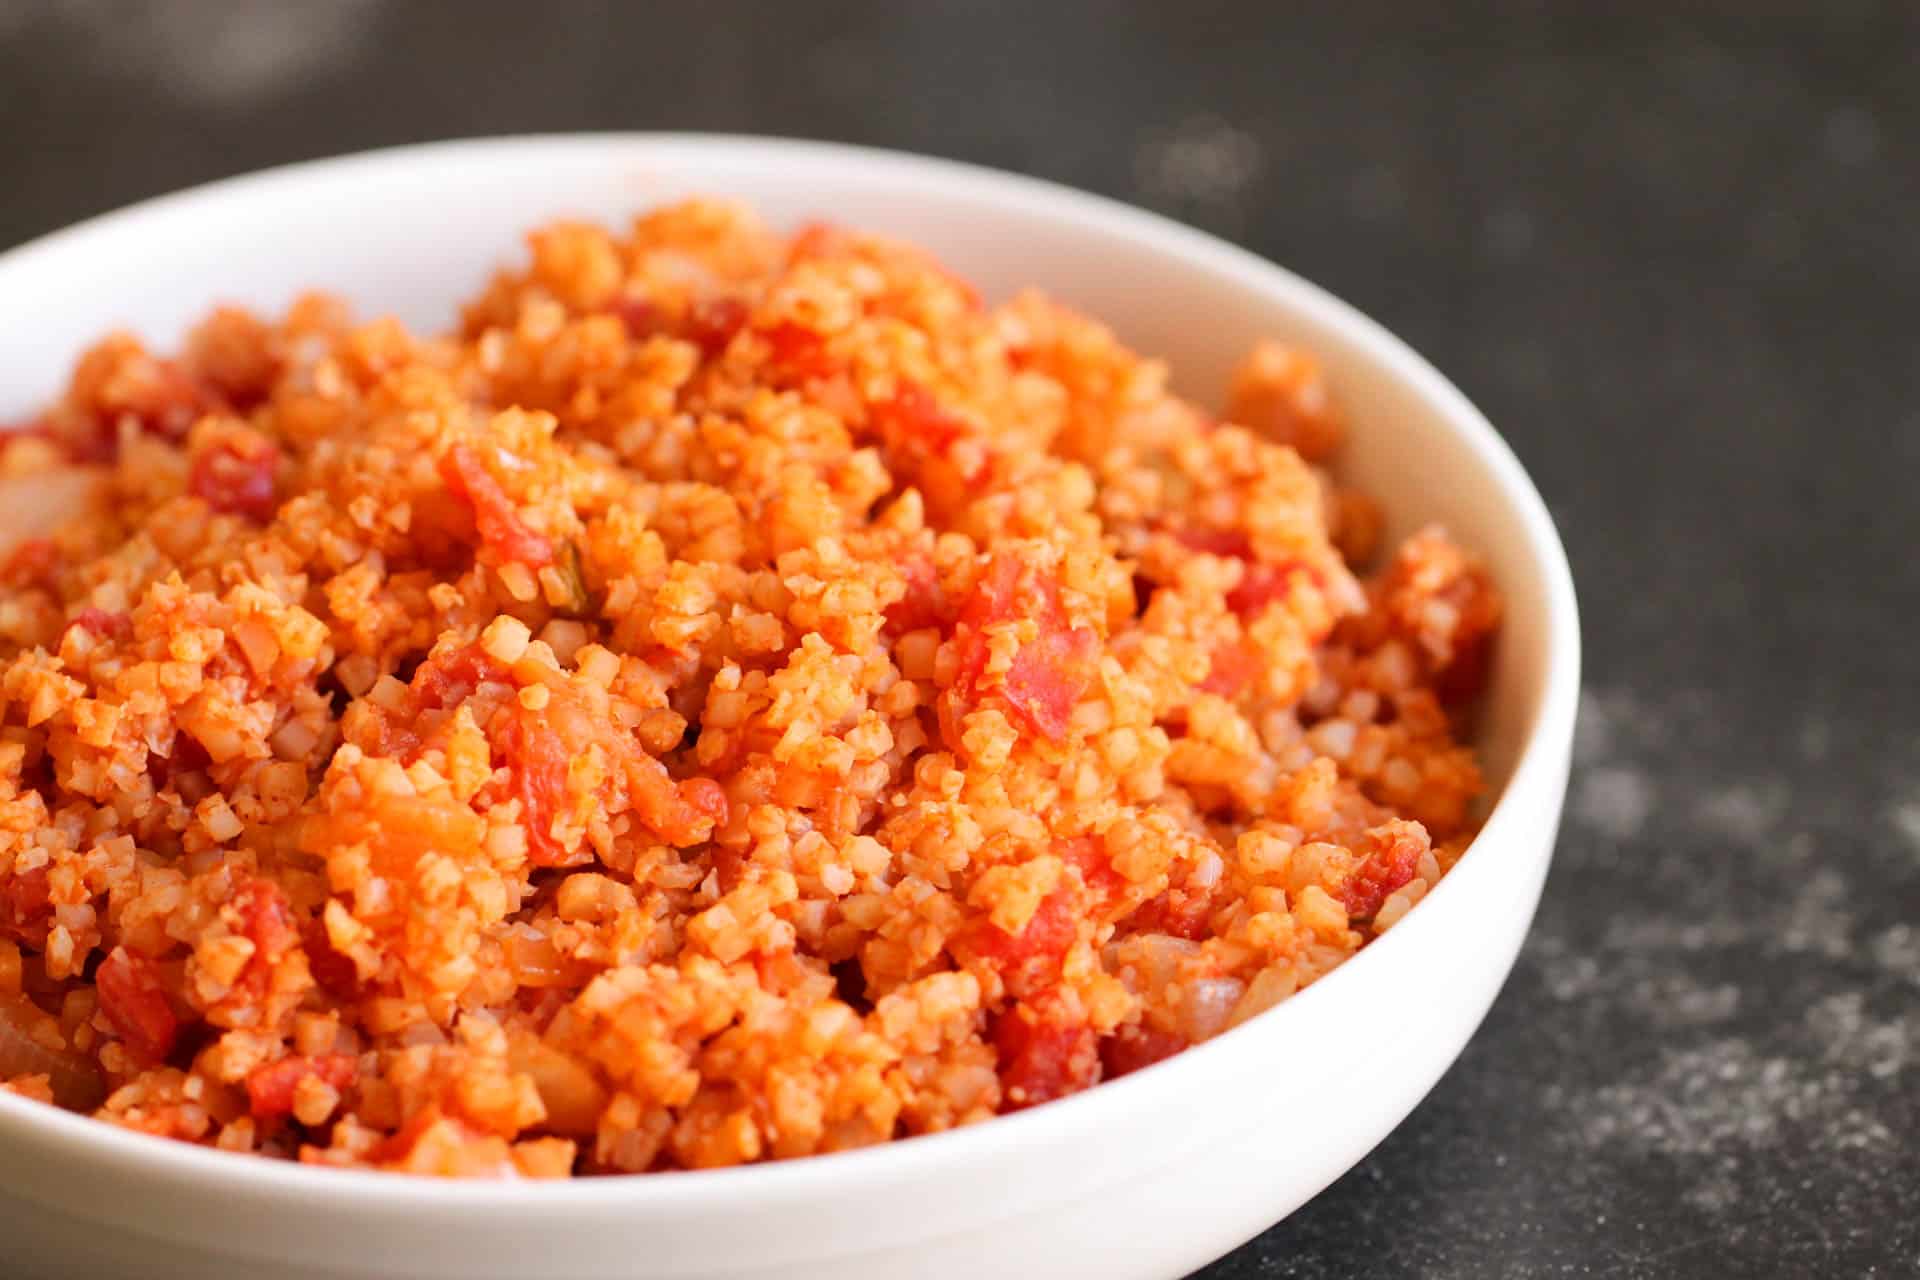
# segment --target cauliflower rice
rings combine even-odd
[[[167,1138],[319,1164],[430,1174],[545,1177],[707,1167],[841,1150],[979,1121],[1135,1071],[1262,1012],[1341,963],[1412,908],[1471,840],[1481,777],[1463,735],[1501,610],[1485,569],[1437,529],[1381,550],[1378,507],[1328,474],[1346,428],[1310,353],[1262,343],[1245,360],[1219,417],[1169,394],[1164,366],[1126,350],[1102,325],[1032,294],[993,308],[917,249],[821,225],[780,236],[735,207],[699,201],[646,213],[623,235],[568,222],[534,232],[530,266],[498,274],[447,337],[421,338],[313,295],[276,320],[217,309],[171,358],[115,334],[81,357],[64,397],[7,438],[0,460],[0,1082],[13,1091]]]

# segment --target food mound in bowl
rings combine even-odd
[[[533,233],[531,266],[495,277],[450,336],[423,338],[309,296],[276,321],[219,309],[170,357],[112,335],[81,357],[64,397],[7,438],[0,585],[0,1080],[14,1092],[185,1142],[317,1163],[444,1175],[569,1176],[726,1165],[871,1145],[1025,1109],[1142,1068],[1257,1015],[1336,966],[1404,915],[1464,850],[1482,780],[1460,734],[1486,671],[1500,600],[1481,565],[1435,529],[1381,550],[1378,507],[1329,475],[1345,427],[1310,354],[1262,343],[1244,361],[1220,418],[1169,394],[1164,366],[1126,350],[1102,325],[1033,294],[992,308],[920,250],[823,225],[780,236],[734,207],[699,201],[646,213],[623,235],[567,223]]]

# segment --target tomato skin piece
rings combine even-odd
[[[554,563],[555,554],[551,540],[527,527],[514,504],[469,446],[455,443],[441,458],[437,467],[450,492],[471,510],[482,546],[506,560],[538,568]]]
[[[529,863],[537,868],[577,864],[589,858],[572,855],[551,833],[553,818],[567,807],[569,752],[558,736],[531,712],[516,704],[498,711],[489,727],[493,747],[511,771],[506,793],[521,802],[521,822],[527,834]]]
[[[314,1057],[293,1055],[257,1068],[246,1077],[245,1083],[249,1098],[249,1111],[256,1119],[269,1120],[286,1117],[293,1112],[295,1090],[308,1077],[317,1077],[335,1089],[344,1091],[357,1080],[358,1062],[353,1056],[344,1054],[327,1054]]]
[[[163,1061],[173,1052],[180,1025],[150,961],[118,946],[101,963],[95,975],[101,1010],[113,1029],[134,1057],[149,1066]]]

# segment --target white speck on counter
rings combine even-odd
[[[1574,820],[1615,839],[1628,840],[1639,834],[1653,810],[1655,799],[1652,783],[1643,771],[1621,766],[1597,766],[1582,772],[1576,785],[1572,808]]]
[[[1888,816],[1892,824],[1908,842],[1910,846],[1915,852],[1920,853],[1920,800],[1909,800],[1892,806]]]
[[[1850,887],[1838,872],[1830,868],[1824,868],[1810,875],[1789,904],[1779,934],[1781,944],[1790,952],[1811,952],[1835,959],[1845,958],[1851,953],[1853,918],[1846,908]]]
[[[1891,927],[1873,940],[1870,950],[1877,964],[1888,973],[1920,986],[1920,930],[1911,925],[1903,923]]]
[[[1136,148],[1133,165],[1136,184],[1147,197],[1157,203],[1216,205],[1234,205],[1258,175],[1265,161],[1260,144],[1252,135],[1213,115],[1185,119],[1174,127],[1150,133]]]
[[[1701,824],[1730,839],[1748,843],[1756,842],[1778,834],[1777,828],[1790,806],[1790,793],[1783,783],[1771,780],[1764,782],[1739,782],[1707,793],[1695,808],[1694,816]]]
[[[1892,1080],[1920,1057],[1920,1016],[1909,1014],[1881,1022],[1867,1012],[1864,994],[1853,991],[1832,994],[1814,1005],[1807,1015],[1807,1025],[1821,1045],[1825,1060],[1853,1072],[1862,1072],[1874,1080]]]
[[[103,61],[125,74],[162,80],[168,89],[182,96],[218,102],[238,101],[295,88],[330,67],[346,62],[358,47],[374,34],[376,0],[332,0],[317,4],[270,4],[245,6],[169,5],[128,6],[109,0],[68,0],[54,11],[59,20],[86,32]]]

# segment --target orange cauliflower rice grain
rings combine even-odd
[[[1435,528],[1383,550],[1380,509],[1327,472],[1347,428],[1311,354],[1264,342],[1247,358],[1218,417],[1170,394],[1163,365],[1128,352],[1102,325],[1032,294],[992,308],[920,250],[824,225],[781,236],[733,206],[699,201],[647,212],[623,235],[571,222],[533,232],[530,266],[496,276],[448,336],[423,338],[313,295],[276,320],[218,309],[169,357],[115,334],[81,356],[66,392],[0,449],[0,1081],[12,1091],[166,1138],[317,1164],[443,1175],[556,1177],[718,1166],[853,1148],[984,1120],[1136,1071],[1266,1010],[1346,960],[1418,902],[1472,839],[1481,776],[1461,734],[1486,674],[1501,601],[1481,564]]]

